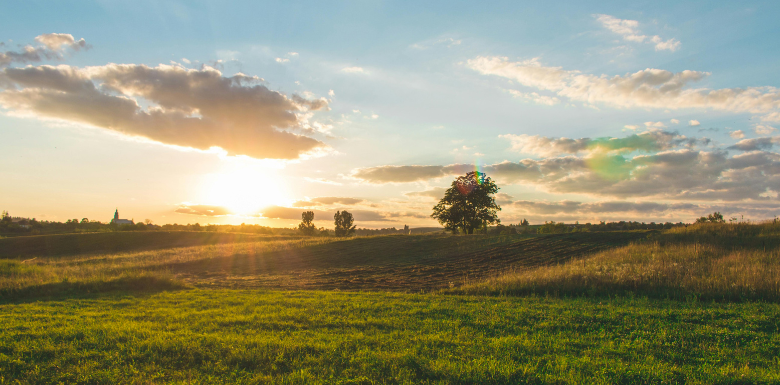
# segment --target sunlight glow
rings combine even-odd
[[[258,169],[254,167],[245,167],[226,170],[219,173],[207,175],[204,179],[203,187],[204,201],[209,203],[227,208],[235,215],[256,215],[261,208],[273,205],[284,205],[288,201],[285,187],[276,174],[276,170],[270,169]]]

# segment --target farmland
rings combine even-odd
[[[342,239],[229,234],[218,237],[196,233],[108,233],[92,238],[21,241],[22,237],[0,240],[4,259],[0,260],[0,382],[39,383],[243,383],[456,384],[479,383],[775,383],[780,381],[780,311],[777,278],[778,226],[770,225],[705,225],[659,231],[627,231],[541,235],[455,236],[441,234],[377,236]]]

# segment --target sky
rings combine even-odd
[[[587,222],[633,220],[647,222],[686,222],[718,210],[727,218],[767,220],[780,214],[780,80],[776,69],[780,67],[780,2],[609,2],[392,2],[363,0],[336,2],[25,1],[0,3],[0,207],[13,215],[53,221],[86,218],[108,222],[118,208],[120,217],[157,223],[254,224],[278,227],[296,226],[303,211],[315,211],[315,225],[331,228],[336,209],[351,211],[359,228],[438,226],[430,210],[456,177],[477,169],[498,183],[501,223]]]

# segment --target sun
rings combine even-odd
[[[280,182],[273,171],[261,170],[237,169],[209,175],[204,182],[205,200],[211,204],[217,205],[227,208],[233,213],[239,215],[256,215],[259,209],[272,205],[282,205],[286,201],[284,187]]]

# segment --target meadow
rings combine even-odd
[[[780,224],[761,224],[706,224],[655,231],[624,231],[543,235],[455,236],[442,234],[357,237],[349,239],[237,235],[229,239],[184,232],[150,236],[124,232],[77,240],[47,240],[45,249],[22,243],[0,243],[0,383],[108,383],[467,384],[688,383],[713,384],[780,384],[780,304],[778,262]]]

